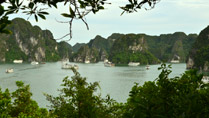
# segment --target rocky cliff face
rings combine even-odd
[[[25,19],[17,18],[13,20],[12,19],[12,24],[7,28],[12,31],[12,34],[7,35],[3,34],[0,35],[0,45],[4,45],[5,43],[5,46],[1,46],[0,49],[1,56],[0,57],[0,61],[6,61],[11,62],[16,59],[21,59],[25,61],[56,61],[60,59],[59,51],[58,52],[57,46],[59,45],[53,38],[53,36],[51,32],[47,30],[41,30],[40,27],[36,26],[32,26],[29,22],[24,20]]]
[[[99,53],[97,49],[93,48],[89,48],[88,45],[85,45],[83,46],[79,49],[77,53],[75,53],[72,60],[75,62],[88,63],[95,63],[99,61]]]
[[[116,52],[121,50],[125,51],[129,50],[133,53],[139,52],[143,52],[150,53],[147,55],[152,55],[151,58],[155,57],[164,62],[169,62],[172,60],[176,60],[176,59],[181,62],[185,62],[190,50],[192,45],[197,37],[197,35],[196,34],[192,34],[186,35],[185,33],[181,32],[175,32],[177,33],[169,34],[163,34],[159,36],[152,36],[144,34],[124,34],[114,33],[106,39],[98,35],[88,43],[86,45],[90,46],[88,47],[97,49],[100,53],[99,52],[100,58],[100,60],[110,57],[108,58],[112,59]],[[106,53],[101,54],[102,50],[106,51],[104,52]],[[116,45],[114,44],[117,43]]]
[[[75,62],[80,62],[84,63],[86,61],[91,61],[89,62],[94,63],[99,61],[103,61],[103,60],[108,58],[108,54],[110,51],[111,46],[112,48],[113,42],[114,41],[106,39],[98,35],[95,38],[90,40],[89,43],[85,44],[77,44],[72,48],[77,49],[77,47],[81,46],[81,48],[73,55],[73,59],[70,60],[73,60]]]
[[[133,34],[122,35],[119,39],[116,39],[111,49],[109,58],[108,59],[112,62],[116,64],[127,64],[130,62],[139,62],[142,64],[151,64],[158,63],[158,59],[148,51],[148,48],[146,40],[145,41],[144,36],[141,36]]]
[[[87,44],[83,43],[76,43],[72,48],[73,53],[77,53],[80,48],[85,45]]]
[[[175,58],[175,56],[181,57],[180,58],[179,62],[186,62],[186,58],[192,45],[197,37],[197,35],[196,34],[192,34],[186,35],[185,33],[181,32],[175,32],[177,33],[169,34],[165,34],[158,36],[151,36],[145,35],[145,39],[147,39],[148,49],[149,51],[162,61],[167,62],[169,62]]]
[[[209,68],[209,63],[208,65],[209,59],[209,26],[207,27],[203,30],[201,31],[190,52],[187,60],[187,68],[189,69],[193,68],[197,68],[197,69],[205,71],[209,71],[208,66]]]

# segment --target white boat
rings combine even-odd
[[[149,70],[150,68],[149,64],[148,66],[147,64],[146,69]]]
[[[107,61],[108,62],[104,62],[104,66],[107,67],[112,67],[116,65],[111,62]]]
[[[171,60],[171,63],[180,63],[179,60]]]
[[[13,63],[23,63],[23,60],[13,60]]]
[[[62,69],[68,69],[75,68],[77,71],[79,67],[77,65],[73,65],[68,63],[63,63],[62,65]]]
[[[138,62],[130,62],[129,61],[128,66],[137,66],[141,64]]]
[[[110,62],[108,60],[108,59],[104,59],[104,63]]]
[[[89,60],[85,60],[86,65],[87,64],[91,62]]]
[[[32,60],[31,65],[38,65],[39,63],[40,62],[33,61]]]
[[[6,69],[6,73],[11,73],[15,71],[11,68],[12,69]]]

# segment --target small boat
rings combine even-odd
[[[89,60],[85,60],[84,64],[85,63],[87,64],[91,62]]]
[[[80,68],[76,65],[73,65],[68,63],[64,63],[63,65],[62,63],[62,69],[70,69],[75,68],[77,70]]]
[[[108,59],[104,59],[104,63],[110,62],[108,60]]]
[[[180,61],[178,60],[172,60],[169,62],[174,63],[180,63]]]
[[[10,73],[14,72],[14,71],[11,67],[10,69],[6,69],[6,73]]]
[[[23,60],[14,60],[13,63],[23,63]]]
[[[112,67],[116,65],[111,62],[107,61],[108,62],[104,62],[104,66],[107,67]]]
[[[129,61],[128,66],[137,66],[141,64],[138,62],[130,62]]]
[[[147,64],[146,69],[149,70],[150,68],[149,64],[148,66]]]
[[[32,60],[31,65],[38,65],[39,63],[40,62],[33,61]]]

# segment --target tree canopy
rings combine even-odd
[[[111,0],[25,0],[27,1],[21,0],[1,0],[0,3],[0,33],[9,33],[10,31],[5,29],[7,25],[11,23],[9,19],[7,18],[12,14],[14,14],[20,12],[25,14],[28,15],[28,19],[30,16],[34,16],[36,21],[40,18],[45,20],[46,18],[45,16],[49,14],[47,11],[47,9],[54,7],[58,9],[58,3],[62,3],[66,6],[69,6],[69,11],[66,11],[66,13],[61,13],[62,16],[68,19],[68,21],[70,28],[70,32],[66,35],[63,38],[69,35],[71,39],[72,37],[72,33],[71,28],[72,30],[72,24],[73,20],[82,20],[85,24],[87,28],[88,29],[89,29],[88,25],[85,19],[83,18],[90,13],[94,13],[95,14],[101,10],[105,10],[105,5],[110,4],[111,4]],[[123,6],[119,6],[122,10],[122,14],[126,12],[126,13],[130,13],[137,12],[137,10],[143,8],[143,6],[147,4],[150,8],[154,8],[155,4],[161,0],[128,0],[126,4]]]

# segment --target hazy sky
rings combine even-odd
[[[90,28],[90,30],[87,30],[84,24],[80,21],[73,21],[73,38],[69,42],[72,46],[77,42],[83,43],[83,42],[87,43],[97,35],[100,35],[105,38],[109,36],[113,33],[145,33],[151,35],[157,35],[162,34],[173,33],[178,31],[182,31],[187,34],[192,33],[198,33],[207,26],[209,25],[209,0],[161,0],[161,2],[157,4],[155,8],[147,11],[143,9],[138,11],[137,13],[120,15],[122,10],[118,7],[124,5],[124,0],[108,0],[113,3],[110,5],[106,5],[104,10],[100,12],[95,15],[90,13],[86,18]],[[63,4],[60,4],[57,11],[57,9],[50,9],[48,10],[50,14],[47,18],[47,20],[39,20],[39,22],[35,22],[33,16],[29,20],[33,25],[37,25],[44,29],[49,29],[53,34],[55,39],[59,38],[63,36],[69,32],[69,24],[64,24],[58,23],[55,19],[62,21],[67,21],[60,14],[68,11],[68,7],[63,7]],[[17,15],[21,17],[27,18],[20,14]],[[63,40],[67,40],[70,38],[68,37]],[[14,15],[10,18],[17,17]]]

